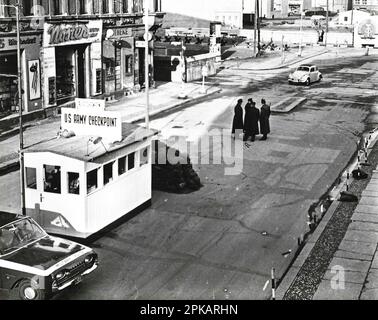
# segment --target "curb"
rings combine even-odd
[[[254,68],[231,68],[229,69],[236,70],[241,70],[258,71],[262,71],[277,70],[285,68],[292,65],[308,59],[314,58],[314,57],[322,55],[329,52],[329,50],[323,50],[325,51],[321,52],[305,57],[302,58],[279,66],[268,68],[260,68],[262,69]]]

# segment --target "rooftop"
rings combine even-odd
[[[122,123],[122,141],[109,144],[103,143],[102,141],[95,144],[90,141],[95,141],[97,137],[93,135],[83,136],[75,136],[68,138],[56,138],[36,144],[25,149],[25,153],[49,152],[86,162],[105,163],[111,158],[111,154],[117,151],[134,144],[148,139],[158,134],[158,130],[147,129],[137,125],[128,123]]]

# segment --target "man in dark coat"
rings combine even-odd
[[[244,130],[244,141],[247,141],[250,137],[252,142],[255,141],[255,135],[260,133],[259,132],[259,126],[258,124],[260,115],[260,111],[256,108],[256,104],[252,99],[248,99],[248,103],[245,107],[245,111]]]
[[[263,140],[267,140],[267,136],[270,132],[270,125],[269,120],[271,112],[270,110],[270,106],[266,104],[265,98],[261,100],[262,105],[260,115],[260,126],[261,134],[263,134],[263,136],[260,140],[265,141]]]
[[[234,109],[234,115],[232,129],[232,134],[235,137],[236,130],[240,130],[240,131],[244,129],[243,120],[243,113],[242,104],[243,100],[241,99],[239,99],[237,104]]]

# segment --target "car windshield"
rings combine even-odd
[[[33,220],[29,218],[24,218],[26,219],[19,220],[13,223],[7,225],[0,228],[0,255],[9,254],[25,246],[34,241],[42,238],[46,235],[45,231],[38,226]]]
[[[304,71],[308,72],[309,71],[309,67],[305,66],[301,66],[297,68],[297,71]]]

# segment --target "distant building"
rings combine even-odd
[[[355,9],[363,9],[377,13],[378,13],[378,0],[354,0],[353,3],[354,10]]]
[[[354,0],[328,0],[328,10],[334,12],[341,12],[346,11],[352,9],[352,1]],[[327,0],[304,0],[303,3],[304,10],[307,10],[312,8],[316,8],[320,7],[326,10],[327,6]]]
[[[195,18],[208,20],[211,21],[218,21],[227,26],[239,28],[242,28],[243,0],[235,0],[231,1],[227,0],[194,0],[188,1],[166,0],[161,0],[162,9],[164,12],[188,16]]]
[[[362,21],[365,20],[370,17],[370,13],[366,11],[358,10],[353,10],[353,15],[351,10],[348,11],[339,13],[339,15],[333,19],[333,23],[337,26],[338,25],[354,25],[358,24]]]

